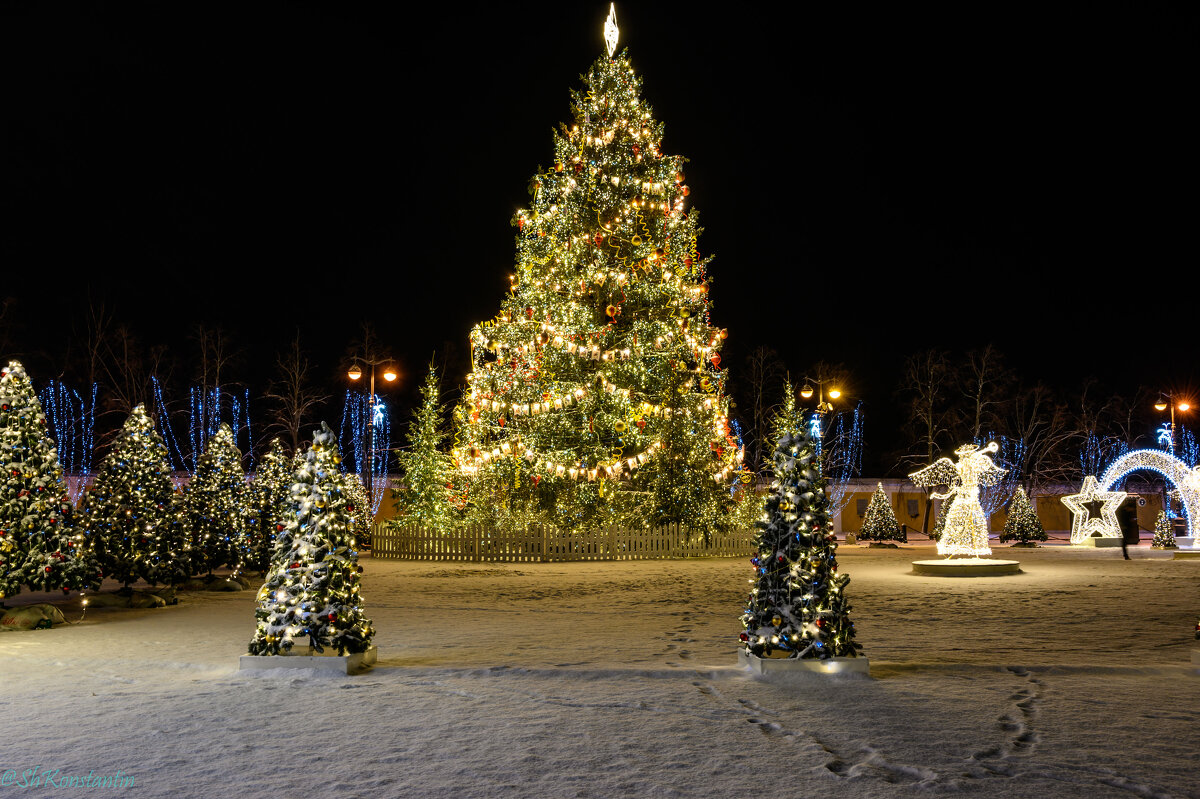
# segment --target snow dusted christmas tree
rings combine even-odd
[[[755,568],[754,584],[742,621],[740,660],[764,669],[762,658],[778,657],[826,661],[836,658],[858,658],[861,647],[855,640],[855,628],[849,617],[850,606],[845,593],[850,577],[837,571],[836,543],[828,513],[828,503],[817,447],[805,427],[779,439],[773,458],[775,476],[766,503],[764,519],[759,522],[758,551],[752,562]],[[842,661],[830,663],[820,670],[844,670]],[[847,668],[865,670],[866,659]]]
[[[292,499],[295,509],[278,537],[271,569],[258,597],[256,632],[249,646],[250,655],[259,656],[289,654],[297,641],[306,639],[313,652],[322,653],[329,647],[339,655],[351,655],[369,652],[374,631],[369,620],[364,616],[360,591],[361,569],[349,523],[348,503],[335,435],[323,422],[293,479]]]
[[[862,528],[858,534],[858,538],[862,540],[881,542],[894,541],[902,541],[905,537],[900,525],[895,516],[894,511],[886,494],[880,482],[868,505]]]
[[[254,478],[246,488],[246,554],[245,565],[247,569],[265,574],[269,568],[277,534],[283,530],[290,505],[294,471],[291,466],[291,459],[286,452],[280,439],[276,438],[271,441],[269,450],[260,461]]]
[[[178,584],[188,579],[192,569],[191,546],[184,531],[178,496],[172,483],[167,448],[142,404],[133,410],[96,473],[96,477],[82,504],[82,516],[106,576],[128,585],[141,579],[151,584]]]
[[[246,545],[245,473],[242,466],[242,455],[236,446],[232,429],[228,424],[222,424],[198,459],[195,472],[183,493],[182,509],[184,522],[191,545],[195,572],[211,574],[215,569],[226,566],[236,570],[241,566]]]
[[[1177,548],[1177,544],[1172,526],[1170,520],[1164,511],[1160,511],[1156,518],[1154,533],[1151,546],[1157,549]]]
[[[0,599],[18,594],[23,584],[37,591],[62,589],[66,591],[99,585],[100,570],[93,552],[76,520],[74,509],[69,500],[54,441],[48,437],[46,420],[40,402],[22,365],[12,360],[0,378]]]
[[[436,530],[447,529],[453,518],[451,495],[455,472],[450,458],[441,448],[446,435],[443,431],[443,408],[440,401],[440,390],[436,365],[431,361],[425,383],[421,389],[422,403],[409,427],[409,451],[400,453],[399,462],[403,472],[403,485],[393,493],[401,517],[396,521],[403,523],[415,522],[424,527]]]
[[[538,172],[531,181],[532,204],[517,213],[517,261],[509,292],[495,317],[471,332],[472,367],[463,401],[454,413],[458,436],[453,453],[471,518],[501,526],[540,522],[575,528],[615,523],[640,524],[680,523],[699,531],[726,525],[732,475],[739,468],[741,452],[729,430],[725,381],[719,351],[726,333],[710,325],[709,277],[697,248],[698,218],[688,210],[683,158],[662,152],[663,127],[641,95],[641,82],[625,53],[615,55],[617,27],[611,13],[606,33],[608,49],[585,74],[583,90],[572,93],[575,121],[555,135],[553,167]]]
[[[1036,514],[1023,488],[1019,486],[1010,502],[1007,520],[999,539],[1002,543],[1013,541],[1022,544],[1036,546],[1036,542],[1047,541],[1048,537],[1040,520]]]

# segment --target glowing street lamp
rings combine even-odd
[[[375,378],[376,366],[383,366],[382,373],[384,380],[390,383],[397,379],[398,372],[391,360],[384,358],[365,357],[361,358],[355,357],[355,361],[346,373],[351,381],[358,381],[364,374],[359,362],[370,368],[369,388],[366,429],[367,433],[367,469],[365,483],[366,494],[371,505],[369,512],[373,513],[375,498],[373,491],[374,453],[374,419],[376,411]]]
[[[1155,402],[1154,406],[1159,412],[1170,409],[1170,451],[1173,455],[1175,451],[1175,411],[1186,412],[1190,410],[1190,403],[1182,399],[1177,402],[1175,395],[1169,392],[1160,392],[1159,399]]]

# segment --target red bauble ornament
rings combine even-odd
[[[582,162],[576,162],[574,165],[574,170],[576,174],[582,173],[583,167]]]
[[[498,422],[499,426],[504,427],[506,423],[506,419],[502,416],[498,418]]]
[[[276,526],[276,530],[277,532],[281,532],[285,529],[285,525],[281,524],[277,524]]]
[[[719,367],[721,361],[721,357],[719,353],[715,353],[711,356],[710,360],[714,367]]]
[[[532,306],[527,306],[525,310],[526,316],[531,319],[533,316],[533,310]]]
[[[748,634],[744,632],[740,634],[739,635],[739,639],[743,642],[748,642],[749,638]]]

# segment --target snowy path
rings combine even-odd
[[[750,566],[743,560],[517,565],[409,563],[365,560],[365,603],[379,631],[380,666],[352,678],[282,670],[239,674],[236,663],[253,629],[253,594],[186,594],[180,606],[156,610],[92,610],[83,624],[46,631],[0,634],[4,671],[0,710],[9,741],[0,769],[61,768],[60,774],[124,772],[136,776],[135,788],[104,793],[151,797],[274,796],[401,797],[884,797],[960,793],[991,797],[1199,797],[1200,681],[1187,664],[1200,604],[1200,562],[1145,557],[1123,562],[1118,551],[1054,548],[1020,552],[1026,575],[960,581],[907,575],[908,561],[932,555],[929,547],[874,551],[843,546],[839,554],[873,676],[762,682],[735,667],[734,647]],[[0,785],[0,796],[63,796],[97,791],[80,788],[23,788]]]

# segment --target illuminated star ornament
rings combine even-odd
[[[604,36],[609,57],[612,58],[618,42],[619,31],[616,20],[615,3],[610,3],[610,12],[605,22],[604,29]]]
[[[987,520],[979,500],[980,486],[994,486],[1008,470],[996,466],[989,455],[999,450],[997,442],[992,442],[981,448],[973,444],[961,446],[954,451],[959,460],[956,464],[948,458],[942,458],[930,465],[908,476],[919,487],[949,486],[946,493],[931,492],[931,498],[944,500],[954,498],[947,515],[943,535],[939,538],[937,547],[939,554],[947,557],[962,556],[976,558],[990,555]]]
[[[1080,494],[1063,496],[1062,501],[1073,513],[1071,544],[1080,544],[1088,538],[1097,535],[1101,537],[1118,538],[1122,535],[1116,516],[1116,510],[1126,498],[1127,493],[1122,491],[1106,491],[1101,489],[1095,476],[1089,475],[1084,478]]]

